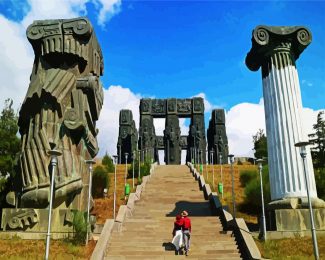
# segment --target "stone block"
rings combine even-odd
[[[237,238],[239,241],[240,245],[238,245],[244,249],[244,259],[261,259],[261,255],[259,250],[245,222],[242,218],[237,218],[233,221],[235,222],[235,227],[237,235],[236,239]]]
[[[136,200],[140,200],[141,197],[142,185],[138,185],[136,188],[135,197],[136,195]]]
[[[203,190],[205,199],[208,200],[211,195],[211,189],[209,184],[205,184]]]
[[[104,258],[105,253],[113,228],[114,224],[114,220],[112,219],[107,219],[105,223],[104,227],[99,238],[97,242],[94,250],[92,254],[90,259],[93,260],[105,259]]]
[[[203,176],[201,175],[199,178],[199,185],[201,190],[202,190],[205,184],[205,181]]]
[[[309,209],[280,209],[275,211],[275,215],[276,229],[278,231],[302,231],[311,229]],[[317,208],[313,210],[315,228],[318,230],[325,230],[325,208]]]
[[[2,214],[1,229],[5,231],[7,230],[14,231],[37,232],[46,232],[47,230],[49,209],[41,209],[19,208],[18,209],[12,208],[4,208]],[[52,209],[52,232],[73,232],[72,221],[73,223],[73,210],[67,209]]]

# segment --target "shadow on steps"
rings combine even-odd
[[[204,201],[202,202],[201,202],[180,201],[179,201],[175,203],[175,207],[172,211],[165,215],[168,217],[177,216],[175,215],[179,214],[184,210],[185,210],[189,213],[189,217],[194,216],[212,216],[212,212],[208,203]]]

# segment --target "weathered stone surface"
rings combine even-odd
[[[139,148],[142,149],[148,150],[151,157],[158,161],[158,150],[165,149],[165,160],[166,164],[180,164],[181,158],[181,150],[187,150],[187,155],[186,160],[190,162],[193,157],[193,153],[192,150],[202,151],[200,162],[205,164],[206,160],[205,154],[206,144],[204,117],[204,104],[203,99],[199,97],[197,97],[190,99],[178,99],[174,98],[166,99],[141,99],[140,104],[140,118],[139,141]],[[153,118],[166,118],[166,126],[163,137],[155,135],[155,130],[153,124]],[[187,117],[191,118],[191,126],[188,138],[180,135],[179,118],[185,118]]]
[[[270,176],[270,186],[272,203],[272,207],[284,206],[283,208],[291,207],[291,198],[300,198],[307,197],[307,193],[303,165],[300,155],[299,147],[294,147],[296,143],[308,140],[307,134],[303,131],[302,108],[302,103],[296,61],[302,52],[310,43],[312,38],[311,33],[307,28],[299,26],[289,27],[283,26],[279,27],[263,26],[258,26],[253,30],[252,41],[252,47],[246,58],[246,64],[249,69],[255,71],[262,67],[262,76],[267,138],[268,146],[268,161]],[[310,150],[307,146],[306,153],[306,169],[309,186],[309,193],[312,198],[317,198],[317,193]]]
[[[87,18],[82,17],[74,19],[68,19],[36,21],[27,28],[27,37],[33,47],[35,55],[34,65],[30,80],[30,84],[19,114],[19,129],[22,141],[22,148],[19,161],[20,170],[16,182],[16,191],[21,192],[18,207],[43,208],[47,207],[49,203],[50,169],[50,157],[47,151],[54,149],[61,151],[62,155],[58,159],[55,181],[55,199],[54,204],[55,208],[64,203],[68,207],[79,209],[85,209],[87,194],[78,195],[87,183],[87,173],[88,169],[84,160],[94,158],[98,151],[96,122],[99,116],[103,101],[103,91],[99,78],[103,73],[103,56],[92,26]]]
[[[169,115],[166,117],[164,134],[165,158],[165,163],[168,164],[180,164],[181,162],[181,156],[180,139],[180,135],[181,133],[179,125],[179,120],[177,115]]]
[[[279,231],[303,231],[311,229],[309,209],[278,209],[280,210],[275,210],[276,230]],[[320,208],[318,209],[313,209],[314,217],[315,228],[318,230],[325,230],[325,208]]]
[[[4,231],[14,231],[35,232],[44,232],[47,230],[49,209],[38,209],[22,208],[18,209],[12,208],[4,208],[2,214],[1,229]],[[54,209],[52,212],[52,219],[53,223],[59,223],[55,225],[52,225],[51,232],[73,232],[73,228],[72,224],[74,215],[72,210],[66,209]]]
[[[212,163],[211,156],[211,150],[213,150],[213,164],[219,163],[217,164],[227,163],[229,150],[228,147],[228,140],[226,132],[225,121],[225,113],[224,109],[216,109],[212,111],[211,118],[209,122],[209,126],[207,131],[209,163]],[[219,159],[221,154],[221,160]]]
[[[119,134],[117,146],[117,152],[119,160],[119,164],[120,163],[124,164],[126,159],[125,154],[128,153],[128,158],[127,163],[131,163],[135,154],[134,152],[138,149],[137,148],[138,133],[135,125],[135,121],[133,119],[132,111],[124,109],[120,111],[119,120]]]

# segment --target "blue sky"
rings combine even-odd
[[[53,5],[53,16],[45,12],[45,7],[39,7],[41,0],[19,1],[0,0],[0,14],[12,24],[26,27],[28,22],[34,19],[55,18],[66,18],[72,15],[87,15],[93,24],[104,54],[105,73],[101,80],[109,92],[111,86],[119,86],[133,97],[153,97],[160,98],[175,97],[184,98],[204,94],[210,107],[221,107],[230,113],[237,105],[252,104],[260,108],[260,100],[262,96],[262,87],[261,72],[250,72],[243,62],[251,46],[251,32],[258,25],[303,25],[308,27],[313,35],[313,41],[300,57],[297,64],[302,95],[303,106],[313,111],[324,109],[325,105],[325,17],[325,2],[316,2],[271,1],[122,1],[114,0],[115,8],[108,9],[100,21],[98,15],[105,6],[104,0],[58,1]],[[25,41],[27,52],[32,52],[26,38],[21,37],[21,41]],[[206,113],[206,121],[208,121],[210,113]],[[62,8],[62,17],[59,10],[54,10]],[[22,88],[27,90],[28,83]],[[104,102],[115,102],[110,99]],[[263,125],[264,119],[259,119]],[[65,5],[68,11],[64,11]]]

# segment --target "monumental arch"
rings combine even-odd
[[[191,99],[178,99],[174,98],[166,99],[140,99],[140,116],[139,139],[139,149],[147,151],[157,162],[158,158],[158,149],[163,149],[165,152],[165,164],[181,164],[181,150],[186,148],[187,152],[186,161],[190,161],[194,156],[194,150],[201,162],[206,163],[205,157],[206,143],[204,117],[204,105],[203,98],[196,97]],[[155,118],[165,118],[165,128],[163,137],[156,137],[153,119]],[[191,120],[189,134],[187,137],[181,136],[181,133],[179,125],[179,118],[190,118]]]

